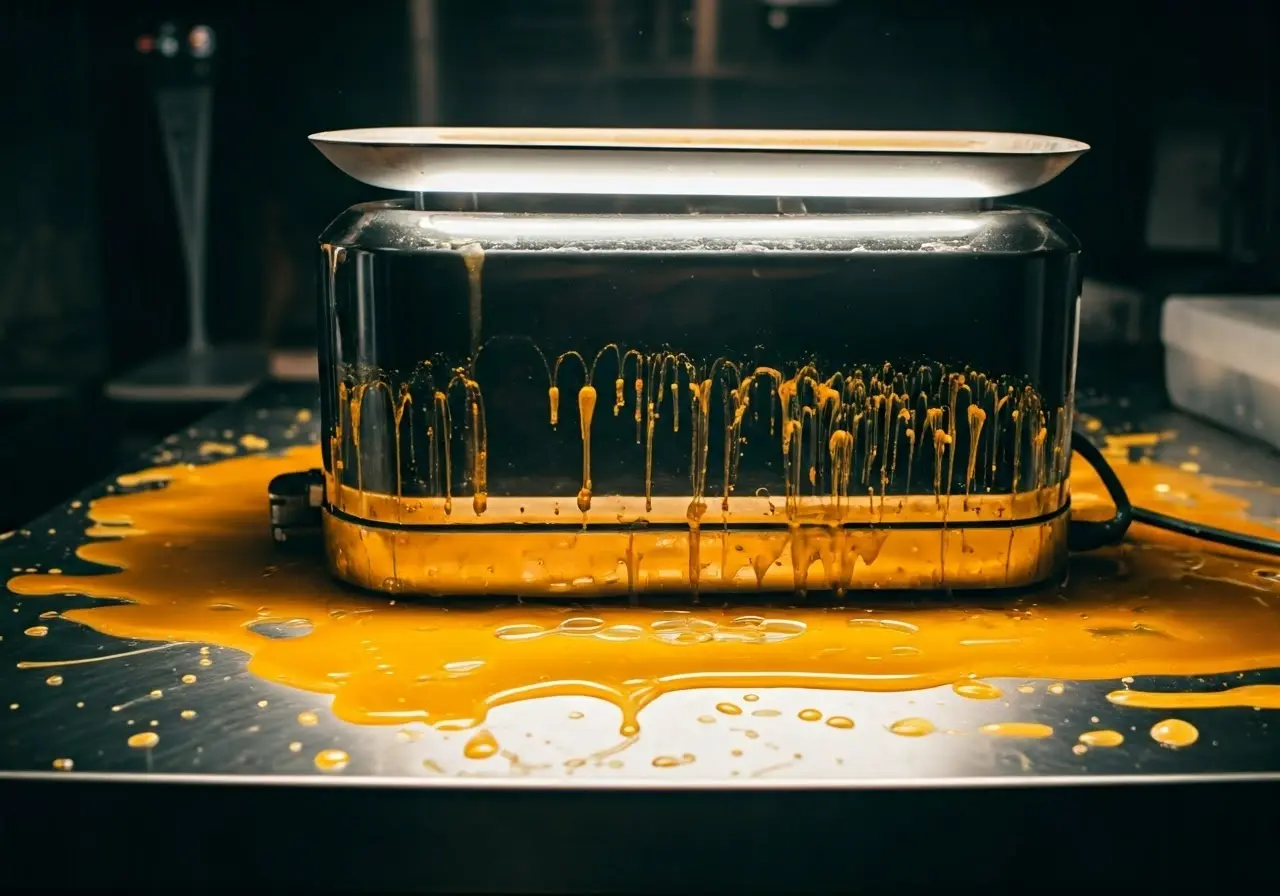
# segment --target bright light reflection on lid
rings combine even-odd
[[[920,233],[941,238],[958,238],[976,233],[983,226],[979,217],[966,215],[907,215],[823,216],[819,215],[743,217],[711,216],[632,216],[622,219],[605,216],[545,215],[515,216],[437,213],[424,215],[417,226],[451,240],[535,241],[600,243],[614,241],[730,241],[740,244],[756,241],[771,242],[790,240],[837,240],[900,236]]]
[[[866,176],[827,174],[817,171],[801,174],[771,174],[758,177],[737,177],[717,173],[713,162],[695,176],[691,171],[668,173],[659,170],[593,171],[566,164],[555,167],[545,161],[535,173],[498,167],[452,171],[443,166],[438,170],[423,172],[420,179],[422,193],[563,194],[596,195],[689,195],[959,199],[982,197],[988,193],[983,183],[963,177]]]

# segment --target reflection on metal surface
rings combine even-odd
[[[375,729],[347,728],[336,721],[391,727],[375,767],[396,773],[605,778],[818,777],[945,773],[960,763],[992,773],[991,758],[1024,739],[979,738],[985,725],[1004,733],[1056,731],[1020,749],[1042,773],[1167,742],[1185,746],[1195,741],[1177,724],[1114,749],[1073,754],[1069,746],[1083,733],[1116,733],[1152,727],[1142,710],[1096,700],[1092,725],[1073,706],[1089,681],[1114,682],[1130,676],[1205,675],[1280,665],[1280,594],[1250,557],[1140,530],[1125,548],[1078,562],[1069,588],[975,607],[936,602],[774,608],[703,606],[675,612],[656,607],[426,605],[356,594],[331,582],[314,557],[275,555],[259,524],[262,488],[273,475],[315,460],[311,448],[145,472],[91,505],[90,520],[102,534],[57,563],[62,575],[20,574],[9,582],[25,615],[59,610],[43,639],[21,639],[20,659],[37,664],[113,655],[89,667],[58,666],[64,685],[49,688],[39,667],[16,672],[36,677],[10,713],[64,712],[68,724],[110,725],[120,749],[136,742],[150,769],[194,772],[232,731],[245,755],[303,772],[325,764],[331,773],[367,774]],[[1198,519],[1248,530],[1242,501],[1209,487],[1204,476],[1145,462],[1121,468],[1134,499],[1181,502]],[[55,738],[31,754],[42,771],[66,758],[77,773],[103,767],[93,754]],[[1072,473],[1078,513],[1102,513],[1099,484],[1083,469]],[[1072,683],[1062,696],[1013,700],[1031,680]],[[128,689],[127,697],[103,700],[95,689],[110,680]],[[195,642],[140,655],[136,641]],[[1269,706],[1265,690],[1242,691],[1235,699]],[[1035,751],[1069,737],[1056,760]],[[909,745],[892,736],[910,731],[934,734]],[[698,761],[656,766],[653,759],[687,755]],[[129,601],[106,603],[65,596],[74,592]],[[117,753],[108,768],[137,768]],[[112,645],[89,630],[136,643]],[[983,683],[1004,692],[1004,698],[987,698]],[[277,638],[281,624],[304,634]],[[1010,774],[1026,773],[1011,752]],[[898,760],[890,740],[909,749]]]

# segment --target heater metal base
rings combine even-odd
[[[323,516],[324,540],[330,571],[341,580],[365,589],[396,594],[431,596],[517,596],[531,598],[579,599],[644,595],[845,592],[868,590],[1002,589],[1023,587],[1063,577],[1067,563],[1067,506],[1053,514],[1003,526],[961,525],[932,528],[882,526],[850,527],[805,526],[752,529],[705,525],[699,529],[667,527],[606,528],[574,527],[486,530],[474,526],[422,529],[395,528],[358,521],[326,507]]]

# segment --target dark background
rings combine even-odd
[[[304,138],[323,129],[414,124],[968,129],[1044,133],[1084,140],[1094,149],[1061,178],[1025,200],[1062,216],[1085,243],[1086,275],[1130,287],[1144,300],[1198,285],[1275,288],[1277,252],[1277,15],[1270,4],[1229,0],[1215,4],[838,2],[816,6],[719,0],[716,59],[696,67],[693,0],[436,0],[428,53],[434,88],[424,92],[414,58],[413,2],[27,2],[0,3],[0,96],[5,101],[0,150],[0,451],[8,493],[0,512],[1,532],[115,465],[135,426],[129,412],[102,399],[103,383],[185,342],[185,284],[176,219],[146,62],[134,40],[167,19],[212,25],[217,35],[209,244],[209,327],[214,342],[314,345],[315,235],[344,207],[376,196],[326,163]],[[1234,229],[1222,247],[1192,252],[1152,249],[1145,238],[1157,149],[1170,129],[1220,134],[1232,150],[1219,186],[1200,200],[1227,210]],[[1125,311],[1142,325],[1094,328],[1096,339],[1150,343],[1152,317],[1140,303]]]

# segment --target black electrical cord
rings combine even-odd
[[[1072,431],[1071,445],[1073,453],[1087,461],[1100,477],[1115,508],[1115,513],[1111,519],[1104,521],[1071,520],[1068,532],[1069,547],[1073,551],[1087,551],[1118,544],[1122,541],[1132,522],[1134,509],[1121,482],[1106,458],[1088,437],[1079,431]]]
[[[1085,551],[1120,543],[1133,521],[1196,539],[1234,548],[1280,557],[1280,540],[1230,531],[1193,522],[1133,505],[1113,468],[1099,449],[1085,434],[1073,430],[1071,443],[1073,453],[1087,461],[1099,475],[1116,509],[1112,518],[1105,521],[1071,520],[1068,543],[1073,551]]]

